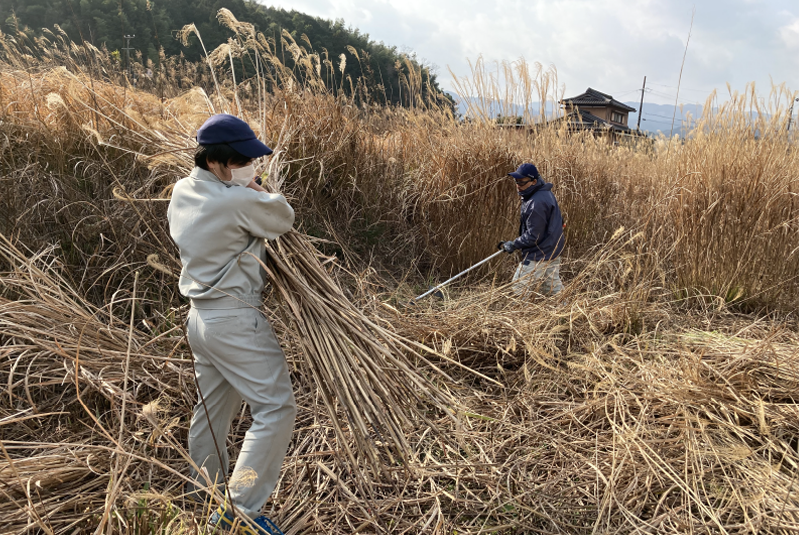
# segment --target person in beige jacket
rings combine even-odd
[[[295,213],[282,195],[268,193],[256,183],[253,162],[257,158],[271,154],[271,149],[261,142],[245,122],[233,116],[221,114],[211,117],[198,131],[195,167],[189,176],[176,182],[167,213],[171,235],[179,250],[182,267],[178,290],[192,302],[187,321],[188,338],[193,354],[199,399],[194,408],[189,431],[189,450],[192,460],[204,473],[191,469],[193,484],[187,490],[200,501],[209,497],[201,490],[211,483],[222,487],[229,468],[226,441],[233,418],[240,411],[242,399],[249,405],[254,422],[246,434],[228,485],[226,502],[211,515],[209,524],[228,530],[233,524],[235,512],[252,520],[238,531],[247,534],[277,534],[282,532],[260,512],[276,485],[293,430],[296,407],[285,356],[268,321],[261,311],[265,274],[259,260],[266,261],[265,240],[273,240],[292,229]]]

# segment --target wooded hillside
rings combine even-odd
[[[188,47],[183,46],[174,36],[184,25],[194,23],[209,51],[231,38],[234,33],[216,20],[220,8],[228,8],[239,20],[251,23],[281,51],[283,47],[281,36],[284,29],[302,46],[308,46],[304,36],[316,52],[325,51],[337,67],[341,65],[340,54],[347,56],[345,74],[369,81],[371,95],[393,103],[402,103],[401,79],[413,70],[427,82],[432,93],[441,93],[436,77],[412,55],[408,56],[392,46],[370,40],[369,35],[347,26],[343,20],[330,21],[299,12],[264,6],[252,0],[81,0],[0,0],[0,22],[3,32],[13,35],[23,34],[31,39],[41,35],[44,28],[54,32],[56,24],[75,42],[87,41],[99,48],[107,48],[110,52],[121,51],[125,45],[123,35],[135,35],[130,44],[135,50],[132,55],[158,64],[160,49],[168,56],[184,55],[190,61],[201,60],[202,48],[196,38],[191,39]],[[356,58],[351,49],[359,53]]]

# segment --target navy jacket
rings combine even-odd
[[[539,183],[522,193],[520,237],[513,241],[514,249],[522,250],[522,262],[549,260],[556,258],[561,254],[565,243],[562,215],[554,195],[551,191],[553,184],[544,182],[539,178]]]

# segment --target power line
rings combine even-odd
[[[687,88],[681,87],[680,90],[684,90],[700,92],[709,95],[712,91],[704,90]],[[655,83],[651,83],[651,85],[657,85],[663,87],[671,88],[673,89],[677,89],[677,87],[664,84]]]
[[[670,95],[663,92],[657,91],[652,89],[648,89],[647,92],[664,98],[673,99],[675,98],[675,95]]]
[[[647,113],[646,116],[649,117],[655,117],[665,119],[669,121],[671,121],[673,117],[669,117],[661,115],[649,113]],[[681,119],[684,117],[680,116],[679,119]]]
[[[641,91],[641,88],[636,88],[638,89],[634,89],[621,92],[614,92],[611,94],[615,97],[613,98],[618,97],[631,93]]]

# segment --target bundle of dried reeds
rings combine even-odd
[[[435,407],[445,414],[450,413],[458,404],[455,399],[443,393],[430,379],[419,374],[417,365],[421,358],[417,353],[421,346],[374,322],[351,303],[318,260],[318,253],[300,233],[291,232],[269,246],[269,266],[264,266],[274,287],[282,297],[286,323],[305,357],[303,364],[318,385],[342,446],[353,468],[360,466],[356,453],[366,456],[377,479],[386,460],[379,457],[382,446],[406,465],[410,460],[406,434],[411,428],[421,425],[435,431],[436,427],[427,415]],[[347,424],[357,449],[353,451],[338,415],[339,405],[347,416]],[[415,355],[411,360],[405,355]]]

